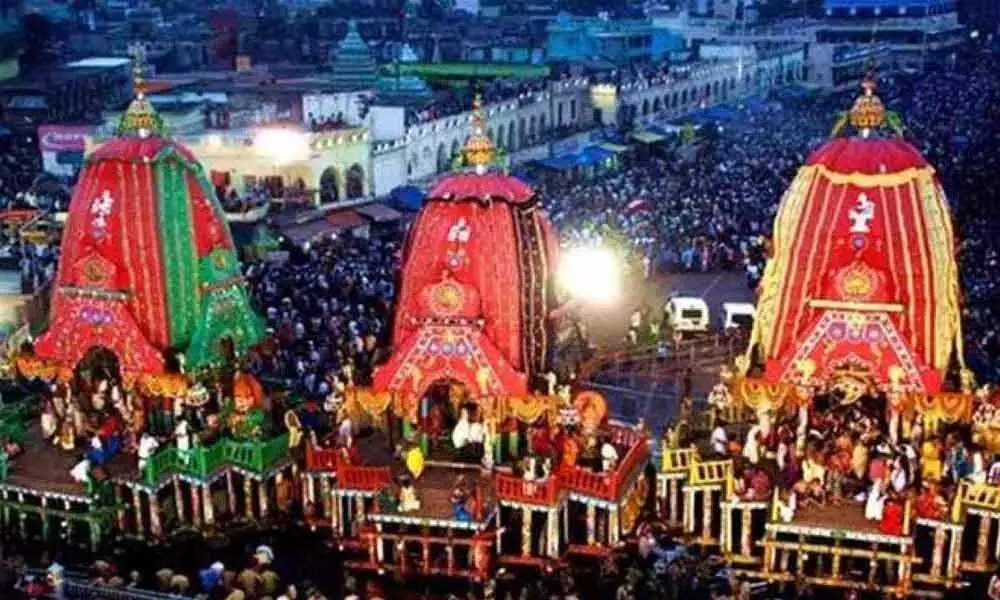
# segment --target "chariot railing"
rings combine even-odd
[[[149,459],[140,476],[145,484],[152,485],[173,474],[185,474],[201,479],[206,479],[212,474],[225,467],[239,467],[258,474],[266,472],[286,456],[288,447],[288,434],[286,433],[266,441],[248,441],[242,442],[229,439],[224,439],[210,446],[196,446],[183,452],[174,447],[165,448]]]

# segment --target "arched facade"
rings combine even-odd
[[[363,167],[358,164],[354,164],[347,171],[345,186],[345,190],[347,199],[362,198],[365,194],[365,188],[364,181],[365,175]]]
[[[330,166],[323,170],[320,176],[319,183],[320,203],[330,203],[338,201],[340,196],[340,187],[338,174],[336,167]]]

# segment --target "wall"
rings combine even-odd
[[[388,196],[392,190],[407,183],[406,168],[406,161],[407,153],[405,143],[400,142],[374,143],[372,154],[373,192],[376,197]]]
[[[340,117],[350,126],[360,126],[364,125],[359,113],[361,106],[361,98],[366,92],[353,92],[351,93],[335,93],[303,94],[302,99],[302,113],[308,122],[309,115],[318,120]]]
[[[181,140],[202,163],[207,173],[213,171],[227,172],[239,189],[247,175],[258,178],[281,175],[287,185],[292,185],[300,177],[308,189],[319,189],[321,176],[329,168],[335,174],[339,200],[346,199],[346,179],[348,171],[356,164],[363,170],[363,194],[370,195],[372,188],[371,142],[367,132],[361,128],[311,134],[304,133],[311,148],[306,159],[282,162],[280,157],[247,143],[253,139],[251,131],[205,134]]]
[[[636,124],[674,118],[716,104],[727,102],[750,95],[762,93],[772,87],[801,80],[805,71],[805,53],[803,47],[791,47],[785,51],[772,53],[755,61],[750,60],[704,64],[693,67],[685,74],[656,81],[645,81],[639,80],[619,86],[614,97],[615,106],[634,112]],[[612,124],[620,111],[616,110],[614,114],[607,115],[607,111],[601,112],[606,124]]]
[[[368,116],[368,127],[373,139],[377,141],[389,141],[401,139],[406,136],[405,117],[405,107],[383,106],[375,105],[370,108]]]

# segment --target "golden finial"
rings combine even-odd
[[[146,52],[145,47],[140,41],[129,45],[129,51],[132,57],[132,73],[134,97],[121,119],[118,130],[118,135],[131,135],[145,138],[151,135],[162,136],[164,131],[162,119],[155,110],[152,104],[146,96],[147,86],[144,74]]]
[[[494,161],[495,147],[486,132],[483,114],[481,97],[477,93],[473,103],[471,132],[465,143],[462,152],[465,164],[473,166],[477,174],[484,174]]]
[[[856,98],[849,115],[850,123],[857,129],[861,131],[863,136],[867,137],[871,130],[878,129],[883,125],[885,118],[885,108],[881,100],[875,93],[876,83],[873,75],[869,73],[861,84],[863,91],[862,95]]]

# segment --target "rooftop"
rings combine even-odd
[[[65,64],[65,68],[75,69],[84,68],[109,68],[122,67],[130,64],[130,59],[123,57],[90,57]]]

